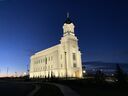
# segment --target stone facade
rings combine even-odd
[[[30,61],[30,78],[34,78],[39,77],[41,78],[54,76],[57,77],[75,77],[82,78],[82,69],[81,56],[81,52],[79,50],[78,44],[78,40],[74,33],[74,29],[75,27],[74,25],[69,18],[68,16],[63,26],[63,37],[61,37],[60,44],[54,46],[49,48],[36,53],[35,54],[31,56]]]

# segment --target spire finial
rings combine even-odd
[[[67,18],[69,18],[69,12],[67,12]]]

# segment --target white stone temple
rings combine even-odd
[[[78,40],[76,36],[75,37],[74,29],[75,27],[73,23],[69,18],[69,16],[68,14],[65,23],[64,21],[63,30],[63,37],[61,37],[60,44],[54,46],[41,51],[36,53],[35,54],[31,56],[30,61],[30,78],[36,78],[53,77],[51,76],[60,77],[74,77],[81,78],[83,77],[82,72],[81,51],[80,53],[78,45]]]

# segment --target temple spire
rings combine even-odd
[[[67,12],[67,18],[69,18],[69,12]]]
[[[72,22],[69,17],[69,12],[67,12],[67,17],[65,23],[68,24],[72,23]]]

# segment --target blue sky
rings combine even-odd
[[[13,0],[0,0],[0,65],[1,73],[6,73],[7,66],[9,69],[9,73],[22,72],[26,71],[26,67],[29,62],[29,58],[32,54],[36,52],[52,46],[59,43],[59,41],[63,33],[62,27],[64,22],[66,18],[66,13],[69,12],[71,20],[75,23],[75,33],[79,40],[79,44],[82,55],[82,60],[86,62],[87,61],[92,61],[115,62],[119,62],[128,63],[128,35],[128,27],[127,29],[128,23],[128,2],[125,0],[68,0]]]

